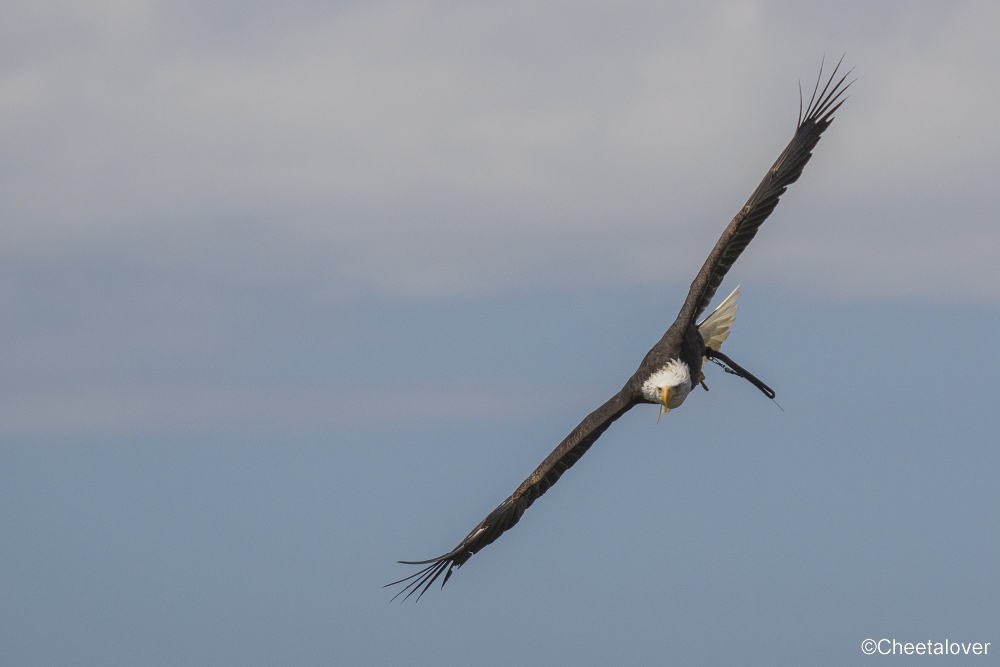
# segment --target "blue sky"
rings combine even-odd
[[[851,664],[890,659],[860,653],[863,639],[997,641],[999,540],[995,333],[1000,325],[998,164],[996,6],[989,3],[703,3],[696,10],[668,3],[288,3],[6,3],[0,11],[0,333],[0,665],[496,664]],[[822,58],[843,54],[859,79],[811,162],[719,290],[742,283],[741,310],[725,351],[776,389],[783,412],[744,382],[710,367],[708,386],[656,425],[654,407],[627,414],[510,532],[415,605],[391,605],[380,585],[409,572],[394,560],[432,557],[449,549],[513,489],[585,414],[615,392],[670,323],[708,250],[791,136],[798,108],[798,80],[811,85]]]

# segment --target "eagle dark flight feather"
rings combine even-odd
[[[834,85],[834,80],[840,65],[839,61],[823,90],[819,92],[819,77],[804,118],[800,118],[795,135],[740,211],[729,224],[694,280],[678,318],[690,324],[706,309],[723,279],[733,264],[754,237],[761,225],[776,207],[780,197],[800,176],[822,134],[833,120],[833,115],[843,102],[842,95],[851,84],[843,85],[850,72],[845,73]]]
[[[442,588],[454,570],[516,524],[528,507],[558,481],[561,475],[578,461],[611,424],[639,403],[648,402],[643,398],[641,387],[651,370],[670,358],[677,358],[687,332],[692,331],[695,320],[707,307],[729,269],[754,237],[760,226],[771,213],[788,186],[799,178],[823,132],[833,120],[833,115],[843,102],[842,96],[851,84],[843,85],[850,72],[835,81],[840,62],[821,91],[822,68],[809,103],[800,118],[794,136],[742,209],[729,224],[691,285],[689,293],[676,320],[661,340],[649,353],[620,392],[586,417],[511,495],[495,509],[451,551],[434,559],[423,561],[398,561],[402,564],[427,566],[414,574],[386,585],[406,584],[393,599],[405,593],[404,600],[416,593],[418,600],[443,573]]]

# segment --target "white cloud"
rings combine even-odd
[[[1000,96],[992,70],[999,53],[989,29],[1000,17],[992,3],[958,3],[946,7],[902,4],[873,15],[883,30],[865,31],[865,20],[816,21],[776,4],[731,1],[690,9],[658,3],[379,3],[323,8],[301,3],[279,18],[265,8],[98,2],[13,6],[6,15],[44,45],[6,54],[1,72],[3,241],[9,252],[44,253],[82,237],[147,255],[157,239],[225,239],[238,227],[268,255],[277,236],[285,248],[268,263],[294,268],[319,246],[341,259],[344,286],[363,284],[394,292],[492,291],[541,280],[546,282],[686,280],[705,250],[787,140],[797,107],[793,82],[814,76],[820,52],[846,48],[861,80],[792,196],[849,202],[856,208],[918,193],[940,204],[977,198],[996,211],[991,185],[997,168],[998,131],[988,115]],[[798,247],[833,265],[852,248],[849,239],[837,245],[803,243]],[[773,275],[798,283],[800,261],[776,259]],[[975,252],[983,239],[979,229],[963,245],[960,228],[951,227],[956,253]],[[841,237],[869,229],[869,221],[838,220]],[[915,253],[911,270],[918,275],[927,270]],[[923,216],[917,227],[933,229],[935,220]]]
[[[133,394],[115,387],[114,340],[132,346],[129,359],[218,354],[237,326],[204,314],[239,312],[227,305],[240,286],[276,285],[325,305],[363,293],[412,296],[481,295],[521,289],[685,283],[791,135],[798,107],[796,80],[808,91],[823,53],[857,68],[858,82],[808,168],[734,270],[734,280],[765,280],[796,291],[850,298],[910,295],[993,302],[1000,298],[997,174],[1000,168],[1000,130],[992,117],[1000,101],[996,3],[816,3],[398,2],[365,3],[6,2],[0,9],[0,166],[0,303],[10,313],[5,417],[26,433],[36,417],[54,410],[56,424],[79,424],[74,407],[108,429],[163,423],[221,404],[221,423],[240,423],[243,406],[271,415],[262,397],[233,383],[229,399],[208,374],[176,384],[146,377]],[[304,390],[308,406],[337,400],[335,390]],[[59,316],[21,306],[42,297]],[[296,391],[277,393],[274,405],[294,406]],[[92,373],[103,379],[86,390],[79,380]],[[35,291],[38,280],[68,287]]]
[[[424,383],[401,391],[385,385],[381,390],[349,388],[294,389],[265,386],[244,387],[191,385],[45,391],[8,397],[0,403],[0,436],[45,438],[70,436],[213,432],[293,433],[306,434],[364,428],[374,423],[384,426],[534,417],[573,405],[581,397],[570,388],[498,387],[481,379],[440,384]]]

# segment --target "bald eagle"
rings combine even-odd
[[[580,459],[613,422],[637,405],[646,403],[660,406],[660,416],[681,405],[695,385],[704,382],[703,367],[706,360],[714,360],[730,372],[746,378],[772,399],[775,393],[762,382],[723,354],[719,349],[727,337],[737,309],[738,286],[706,319],[696,323],[698,316],[706,309],[728,271],[774,209],[787,187],[799,178],[822,134],[833,120],[833,115],[845,100],[843,96],[853,81],[844,85],[849,72],[837,79],[840,61],[821,90],[822,66],[811,97],[803,112],[801,87],[799,117],[794,136],[743,207],[728,225],[695,278],[678,316],[660,340],[649,351],[620,391],[586,417],[531,474],[517,489],[481,522],[452,550],[436,558],[423,561],[398,561],[403,564],[426,566],[413,574],[385,586],[404,585],[393,599],[404,593],[404,600],[417,592],[417,601],[443,573],[442,588],[456,569],[516,524],[526,510]]]

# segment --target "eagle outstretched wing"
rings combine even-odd
[[[552,486],[566,470],[573,466],[612,423],[637,404],[634,392],[624,389],[586,417],[519,487],[478,525],[450,553],[425,561],[398,561],[403,564],[428,566],[413,574],[385,586],[407,583],[392,599],[406,592],[404,600],[419,590],[418,599],[443,572],[442,587],[451,575],[454,567],[460,567],[474,554],[494,541],[517,523],[526,509]]]
[[[843,94],[853,82],[844,84],[850,70],[834,83],[840,65],[839,61],[823,89],[819,90],[822,77],[822,67],[804,116],[802,114],[800,89],[800,117],[794,136],[744,206],[727,227],[694,280],[678,317],[683,329],[694,321],[708,306],[729,269],[754,237],[761,225],[776,207],[780,197],[800,176],[822,134],[833,120],[833,115],[844,101]]]

